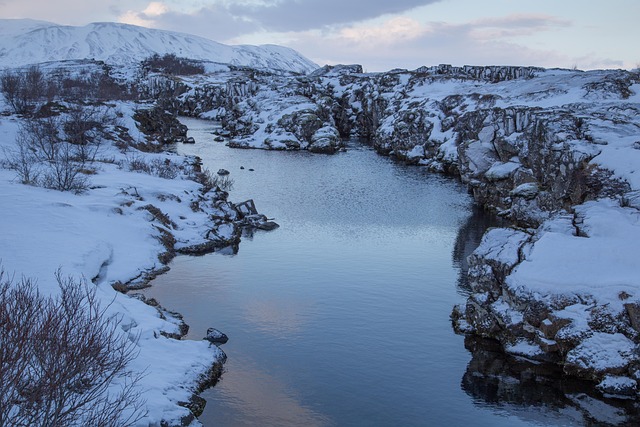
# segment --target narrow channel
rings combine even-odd
[[[237,202],[252,198],[260,212],[274,218],[281,228],[244,237],[238,253],[175,258],[168,273],[157,278],[145,293],[158,299],[168,308],[182,313],[190,327],[189,339],[203,339],[207,327],[215,327],[229,335],[229,342],[222,347],[229,357],[220,383],[202,395],[208,402],[200,421],[206,426],[353,426],[482,425],[501,426],[540,425],[525,406],[517,412],[464,391],[461,383],[471,359],[463,338],[454,334],[449,318],[452,307],[465,300],[461,277],[463,260],[475,246],[491,219],[478,212],[464,186],[455,180],[427,172],[424,168],[404,166],[374,153],[370,148],[353,141],[347,151],[331,156],[306,153],[231,149],[213,139],[214,124],[203,120],[183,119],[197,144],[178,146],[179,153],[199,155],[209,170],[228,169],[234,182],[230,200]]]

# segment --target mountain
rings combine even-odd
[[[112,64],[124,64],[142,60],[155,53],[162,55],[169,53],[192,59],[209,61],[234,65],[273,69],[307,73],[319,67],[293,49],[275,45],[242,45],[232,46],[219,43],[200,37],[187,34],[116,23],[92,23],[85,26],[64,26],[43,21],[0,19],[0,67],[12,67],[51,61],[86,59],[102,60]]]

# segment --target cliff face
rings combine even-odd
[[[458,332],[497,340],[505,352],[557,364],[567,374],[595,381],[603,394],[636,396],[640,369],[637,356],[640,342],[640,273],[634,258],[640,239],[640,174],[635,173],[640,161],[640,76],[639,72],[546,70],[528,67],[455,67],[444,65],[408,71],[394,70],[387,73],[365,74],[359,66],[326,66],[304,77],[261,74],[238,71],[206,83],[184,80],[185,90],[176,99],[179,112],[222,120],[232,147],[335,152],[341,148],[343,138],[358,137],[370,143],[380,154],[393,156],[405,162],[460,176],[480,204],[508,220],[513,227],[490,230],[469,260],[470,297],[466,304],[455,309],[452,318]]]

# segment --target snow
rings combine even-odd
[[[511,190],[510,194],[513,196],[517,196],[527,198],[527,199],[535,197],[539,191],[538,184],[534,182],[526,183],[521,184],[512,190]]]
[[[631,378],[623,376],[611,375],[606,375],[602,381],[598,384],[598,388],[599,388],[608,394],[614,395],[618,397],[624,396],[624,394],[621,395],[620,392],[624,392],[626,390],[630,390],[635,391],[637,388],[637,382]]]
[[[640,276],[638,270],[637,254],[640,250],[640,212],[635,209],[620,207],[618,203],[610,200],[603,200],[586,203],[576,208],[583,220],[581,230],[589,237],[580,237],[561,230],[544,230],[523,262],[518,265],[507,279],[507,285],[515,291],[534,292],[544,295],[562,294],[573,295],[592,295],[599,304],[605,304],[622,309],[622,302],[618,295],[622,290],[635,297],[640,297]]]
[[[493,156],[494,151],[492,143],[479,141],[474,141],[467,146],[467,154],[469,158],[469,169],[476,175],[480,175],[487,172],[491,168],[493,163],[495,160]]]
[[[192,35],[116,23],[92,23],[82,27],[66,26],[37,21],[0,19],[0,67],[15,67],[51,61],[87,59],[101,60],[109,63],[122,65],[145,59],[155,53],[162,55],[169,53],[182,57],[187,56],[191,59],[208,61],[225,64],[282,70],[305,73],[315,70],[318,66],[294,50],[285,47],[273,45],[252,46],[248,45],[230,46]]]
[[[12,171],[0,168],[0,247],[0,262],[8,276],[33,278],[44,295],[59,292],[54,274],[59,268],[64,276],[94,280],[102,306],[109,306],[109,313],[121,316],[121,333],[137,339],[138,356],[130,367],[136,372],[145,373],[140,383],[149,413],[140,425],[159,425],[161,420],[175,420],[189,414],[189,410],[176,404],[189,399],[199,379],[223,353],[205,341],[181,341],[165,338],[159,332],[178,333],[178,327],[173,321],[161,319],[157,310],[135,299],[115,291],[110,284],[119,281],[125,282],[138,276],[145,270],[159,268],[158,254],[165,250],[158,240],[158,225],[142,206],[153,203],[176,222],[176,229],[172,231],[181,245],[196,244],[204,241],[204,235],[211,227],[205,212],[194,213],[188,204],[199,196],[200,185],[185,179],[170,180],[130,171],[111,161],[124,161],[126,156],[113,147],[105,145],[98,157],[111,160],[105,163],[98,163],[97,174],[90,176],[92,188],[80,195],[23,185],[17,182]],[[17,119],[3,116],[0,120],[0,154],[13,146],[18,126]],[[159,156],[178,162],[182,159],[170,154],[140,154],[148,160]],[[180,195],[180,201],[171,195]],[[163,303],[170,308],[169,301]]]
[[[494,228],[487,231],[483,236],[480,244],[472,256],[481,256],[485,259],[508,266],[512,266],[518,263],[519,259],[519,249],[530,237],[530,235],[518,230],[507,228]]]
[[[549,316],[571,321],[558,332],[558,338],[579,337],[582,342],[568,354],[572,362],[603,370],[626,363],[635,345],[621,333],[594,332],[590,324],[593,306],[605,307],[613,317],[623,313],[625,303],[640,302],[640,277],[636,254],[640,253],[640,161],[638,112],[640,108],[640,84],[633,84],[627,100],[593,85],[617,76],[615,71],[576,72],[569,70],[538,71],[538,77],[493,83],[473,80],[438,78],[420,80],[400,70],[390,90],[370,91],[370,101],[379,96],[389,102],[391,114],[385,115],[377,133],[391,136],[405,111],[423,109],[434,126],[427,140],[406,150],[407,158],[426,157],[425,147],[437,146],[437,158],[419,162],[431,165],[438,161],[455,163],[462,154],[452,127],[446,125],[439,103],[452,94],[462,94],[463,101],[452,110],[459,115],[475,109],[506,108],[541,108],[552,114],[574,114],[584,118],[584,126],[591,139],[569,139],[566,132],[553,135],[557,151],[569,148],[574,159],[591,159],[591,165],[605,168],[630,185],[629,205],[622,207],[619,200],[595,200],[580,205],[561,215],[552,215],[538,230],[494,229],[488,231],[473,256],[484,258],[483,273],[492,274],[491,267],[504,267],[508,291],[526,297],[533,296],[554,306],[556,301],[567,301]],[[42,292],[56,293],[55,272],[96,280],[102,300],[112,302],[111,311],[122,314],[127,333],[139,336],[140,355],[136,361],[136,369],[147,372],[143,385],[149,403],[150,422],[178,418],[187,412],[175,403],[187,399],[196,378],[221,354],[207,343],[165,339],[159,332],[176,332],[176,323],[161,319],[155,309],[112,290],[111,283],[132,280],[144,271],[161,267],[157,255],[165,250],[159,241],[158,225],[143,207],[152,203],[174,220],[178,248],[203,242],[210,226],[207,212],[192,212],[188,203],[199,196],[199,185],[183,178],[168,180],[126,170],[127,156],[106,146],[100,157],[114,161],[101,163],[96,175],[90,177],[93,188],[80,196],[17,184],[12,172],[0,168],[0,241],[2,266],[11,274],[35,278]],[[94,66],[87,58],[102,60],[116,66],[143,59],[154,53],[171,53],[204,61],[208,75],[183,79],[191,87],[207,84],[224,85],[235,76],[232,64],[305,73],[318,67],[291,49],[277,46],[228,46],[194,36],[121,24],[97,23],[78,28],[31,20],[0,20],[0,67],[15,67],[46,61],[65,61],[69,69]],[[237,105],[255,131],[231,141],[240,146],[283,149],[290,145],[305,145],[292,132],[270,126],[293,115],[317,114],[319,105],[287,85],[288,77],[270,75],[260,82],[260,89],[255,96],[242,92]],[[462,142],[474,177],[498,182],[515,175],[523,166],[516,158],[499,160],[496,154],[497,135],[516,148],[524,118],[517,116],[501,130],[486,125],[475,140]],[[347,74],[345,67],[337,67],[322,75],[325,83],[331,85],[336,97],[358,87],[340,76]],[[0,152],[13,146],[18,126],[16,118],[0,116]],[[510,196],[532,199],[542,190],[536,182],[524,182],[510,190]],[[492,303],[492,310],[511,322],[522,323],[522,316],[501,299]],[[119,102],[123,123],[136,141],[141,138],[131,117],[136,105]],[[533,357],[542,351],[536,344],[520,341],[506,348],[510,353]],[[312,138],[319,145],[327,144],[337,135],[334,126],[322,126]],[[166,159],[180,164],[178,156],[165,154],[144,154],[145,159]],[[123,67],[118,72],[131,79],[134,67]],[[204,111],[203,117],[216,118],[223,110]],[[348,111],[354,114],[363,107],[359,102],[352,102]],[[477,301],[489,300],[488,294],[475,294]],[[230,235],[230,227],[218,229],[219,234]],[[352,74],[356,80],[370,75]],[[41,67],[60,67],[60,62]]]
[[[529,357],[533,358],[543,353],[543,352],[539,345],[532,343],[528,342],[525,340],[521,340],[511,345],[505,346],[505,351],[512,354],[525,357]]]
[[[620,333],[610,334],[600,332],[596,332],[567,354],[567,362],[577,365],[582,368],[587,368],[602,371],[609,369],[622,368],[635,359],[637,347],[630,339]]]
[[[518,162],[514,162],[510,161],[504,163],[498,162],[494,164],[486,171],[485,176],[488,179],[494,181],[505,179],[509,177],[512,173],[518,169],[522,165]]]

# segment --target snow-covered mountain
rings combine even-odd
[[[292,49],[275,45],[246,45],[230,46],[192,35],[117,23],[93,23],[82,27],[64,26],[44,21],[0,19],[0,67],[11,67],[50,61],[85,59],[95,59],[114,64],[124,64],[144,59],[155,53],[162,55],[169,53],[182,57],[228,64],[307,73],[319,67],[317,65]]]

